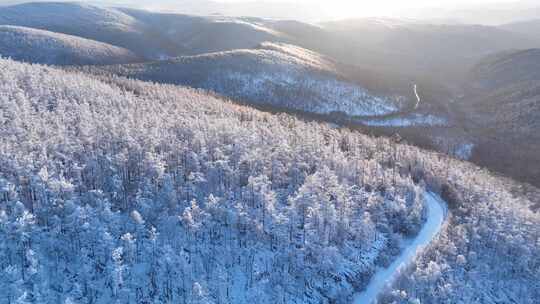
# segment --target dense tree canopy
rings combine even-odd
[[[399,251],[403,239],[416,235],[424,220],[423,194],[427,188],[442,194],[450,202],[452,215],[442,234],[389,297],[396,301],[429,301],[444,298],[467,302],[508,297],[522,303],[533,303],[539,296],[536,286],[540,274],[539,216],[529,211],[527,198],[511,193],[512,184],[466,163],[382,138],[373,138],[320,123],[302,121],[289,115],[270,115],[188,89],[103,76],[89,76],[0,59],[0,287],[2,303],[349,303],[351,294],[365,286],[377,266],[386,265]],[[512,273],[508,280],[495,280],[504,274]]]

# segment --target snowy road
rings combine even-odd
[[[428,212],[427,220],[417,237],[411,240],[409,244],[404,249],[398,258],[386,269],[379,269],[375,274],[365,291],[355,295],[354,304],[371,304],[376,303],[377,298],[398,276],[401,270],[415,260],[417,253],[423,249],[427,245],[436,237],[442,226],[446,215],[446,202],[436,194],[428,191],[425,196]]]
[[[418,93],[417,83],[416,85],[415,83],[414,88],[414,92],[416,96],[417,100],[417,102],[414,109],[418,109],[419,105],[420,105],[421,99]]]

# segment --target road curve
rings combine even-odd
[[[419,105],[420,105],[421,99],[419,95],[418,90],[417,84],[414,84],[414,92],[417,99],[417,102],[414,108],[415,110],[418,109]]]
[[[388,286],[392,284],[399,275],[402,269],[414,261],[418,253],[426,246],[437,236],[441,229],[447,213],[447,205],[445,201],[436,194],[428,191],[424,196],[427,207],[427,220],[423,227],[415,239],[412,239],[408,245],[403,249],[401,254],[391,265],[384,269],[379,269],[372,278],[369,284],[364,291],[355,295],[354,300],[354,304],[371,304],[376,303],[377,298],[383,293]]]

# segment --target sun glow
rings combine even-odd
[[[325,13],[325,17],[338,19],[356,17],[383,16],[396,17],[404,14],[417,12],[426,9],[452,9],[483,6],[487,3],[497,3],[503,5],[519,1],[517,0],[260,0],[264,2],[287,3],[306,4],[320,7]],[[259,0],[215,0],[226,3],[237,2],[253,2]]]
[[[359,17],[364,16],[390,16],[396,14],[398,10],[396,6],[392,6],[392,4],[387,1],[355,1],[337,0],[333,2],[327,1],[320,1],[320,5],[326,10],[327,10],[332,17],[337,18]]]

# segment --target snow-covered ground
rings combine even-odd
[[[378,93],[342,77],[332,61],[317,53],[291,45],[267,42],[262,44],[256,49],[242,49],[179,57],[171,60],[134,65],[117,66],[106,68],[116,74],[138,79],[179,84],[213,91],[226,97],[252,104],[271,106],[283,109],[288,109],[321,115],[338,113],[352,117],[375,117],[400,113],[408,103],[408,97]]]
[[[381,127],[400,127],[423,126],[444,126],[448,125],[448,121],[445,118],[429,114],[425,115],[416,113],[406,116],[400,117],[396,117],[384,119],[379,118],[375,119],[369,119],[361,120],[362,123],[368,126]]]
[[[470,143],[464,143],[459,146],[454,153],[456,157],[461,158],[459,159],[467,160],[471,158],[475,145],[476,144]]]
[[[417,237],[409,243],[398,258],[387,268],[378,270],[365,290],[355,296],[354,304],[371,304],[375,302],[380,294],[397,278],[401,271],[415,259],[418,253],[436,237],[442,226],[446,212],[446,204],[442,198],[431,192],[425,193],[425,201],[427,205],[427,220]]]
[[[295,67],[282,66],[279,71],[271,72],[258,72],[220,71],[210,75],[208,82],[205,86],[223,94],[233,94],[240,98],[250,100],[258,103],[286,107],[317,114],[328,114],[337,112],[352,116],[377,116],[395,113],[402,107],[398,98],[392,98],[373,95],[365,89],[356,85],[330,77],[312,75]]]
[[[81,65],[129,63],[137,60],[137,56],[129,50],[108,44],[75,36],[68,35],[30,28],[25,27],[0,25],[0,55],[22,61],[34,63],[61,65],[74,64]]]
[[[69,28],[73,30],[97,30],[114,29],[120,32],[131,32],[136,31],[137,20],[134,18],[118,10],[111,8],[103,8],[86,4],[82,2],[76,3],[64,3],[58,2],[36,3],[26,3],[18,5],[0,7],[0,24],[6,24],[31,27],[50,30],[54,28]]]

